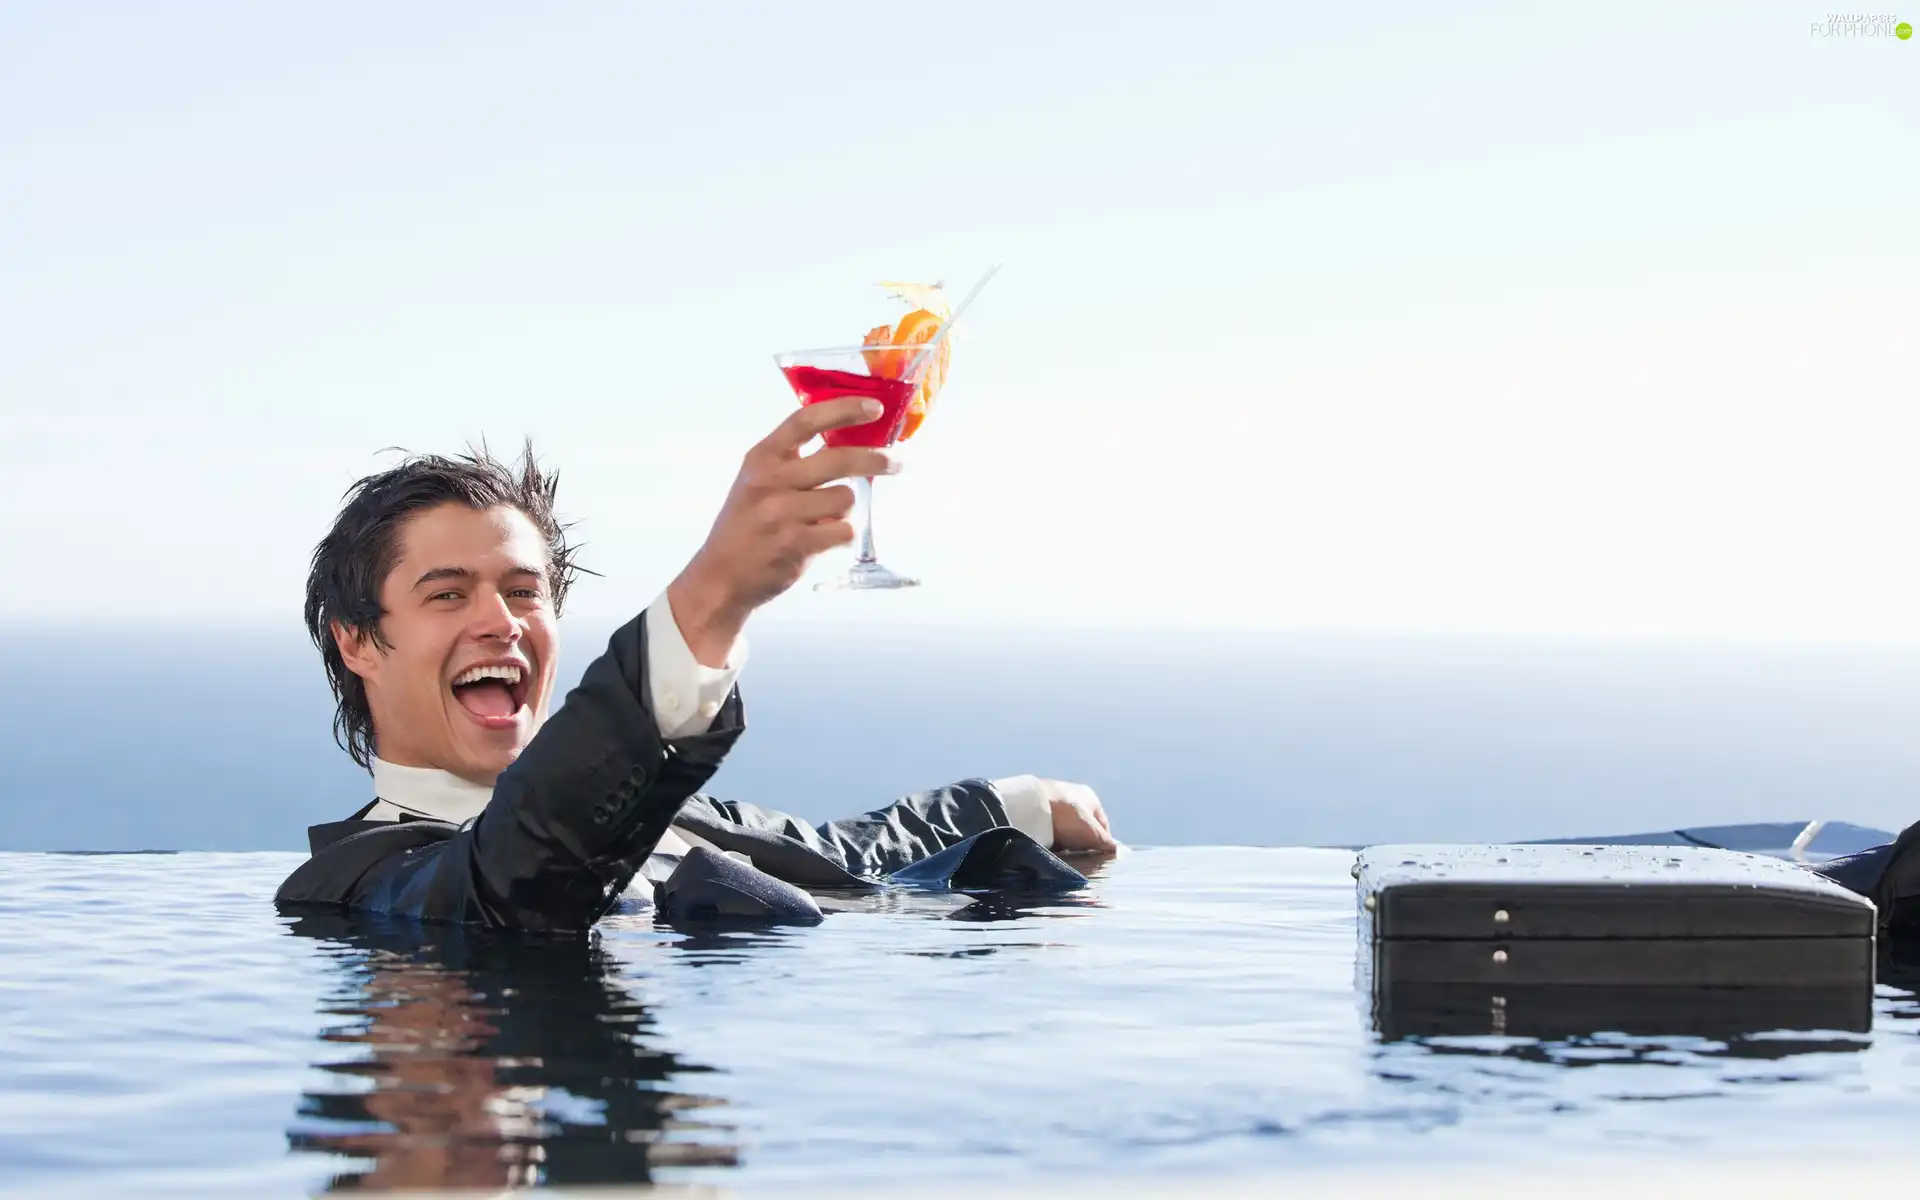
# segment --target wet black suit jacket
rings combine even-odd
[[[1894,842],[1820,864],[1813,870],[1876,902],[1881,927],[1906,946],[1910,957],[1920,947],[1920,822],[1907,827]]]
[[[403,822],[340,821],[310,829],[313,856],[284,881],[275,899],[285,910],[358,911],[512,929],[585,930],[610,909],[672,824],[725,848],[748,853],[757,868],[802,887],[861,885],[987,830],[1011,824],[1002,798],[985,780],[971,780],[907,797],[871,814],[814,827],[786,814],[698,795],[745,727],[737,690],[729,697],[707,734],[661,739],[650,705],[644,616],[616,630],[607,648],[513,764],[498,777],[491,800],[478,818],[462,827],[428,819]]]

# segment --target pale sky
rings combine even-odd
[[[1920,40],[1819,38],[1814,5],[1035,4],[0,4],[0,563],[0,617],[291,624],[310,551],[349,481],[392,460],[377,451],[537,441],[598,570],[576,596],[587,617],[637,611],[698,546],[740,457],[792,404],[771,353],[854,340],[875,320],[879,278],[970,280],[996,260],[1006,267],[959,329],[951,385],[878,502],[881,559],[927,580],[916,594],[784,597],[770,619],[1279,627],[1919,639]]]

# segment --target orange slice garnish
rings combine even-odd
[[[893,331],[895,346],[916,346],[932,340],[938,333],[941,323],[941,319],[925,309],[916,309],[902,318]],[[909,364],[902,362],[902,370]]]
[[[909,313],[895,326],[878,326],[869,331],[862,344],[867,347],[892,346],[911,347],[925,344],[937,337],[945,319],[924,307]],[[901,440],[909,439],[924,421],[931,402],[944,383],[951,352],[951,340],[943,340],[924,370],[906,411],[900,436]],[[911,368],[916,352],[905,348],[888,350],[869,349],[862,352],[869,370],[874,376],[895,379],[900,378]]]
[[[901,441],[911,438],[924,421],[933,399],[944,383],[952,345],[951,339],[946,339],[933,353],[933,358],[916,389],[915,395],[910,401],[902,426]]]
[[[935,361],[928,363],[905,413],[900,437],[903,441],[911,437],[925,420],[928,406],[937,387],[936,378],[940,364],[937,360],[946,350],[947,343],[943,340],[940,349],[934,352]],[[924,309],[917,309],[902,319],[895,329],[896,345],[915,346],[925,344],[937,336],[943,322],[938,316]],[[898,368],[903,373],[912,366],[912,351],[903,350],[895,352],[904,357]]]
[[[900,352],[890,350],[865,350],[863,355],[870,373],[875,377],[888,378],[897,378],[904,365],[899,362]],[[869,331],[863,341],[863,345],[869,347],[893,345],[893,326],[883,323]]]

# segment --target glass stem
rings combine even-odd
[[[872,517],[873,477],[856,477],[853,482],[856,496],[856,505],[859,511],[859,531],[857,544],[859,565],[867,566],[876,564],[873,540]]]

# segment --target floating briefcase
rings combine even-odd
[[[1772,858],[1704,848],[1579,845],[1408,846],[1369,847],[1357,860],[1361,975],[1373,997],[1376,1026],[1388,1037],[1427,1033],[1504,1033],[1551,1036],[1600,1031],[1725,1034],[1779,1028],[1864,1030],[1870,1026],[1875,966],[1876,911],[1872,902],[1804,868]]]

